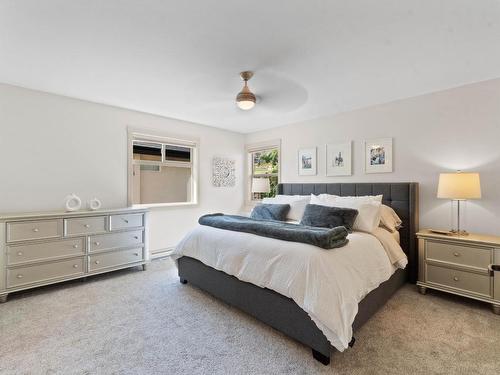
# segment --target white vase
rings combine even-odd
[[[65,207],[67,212],[71,212],[76,211],[80,209],[82,205],[82,202],[80,198],[74,193],[71,194],[66,197]]]
[[[92,198],[88,203],[88,208],[91,210],[99,210],[97,209],[101,208],[102,204],[100,200],[96,198]]]

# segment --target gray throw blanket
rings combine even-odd
[[[348,232],[345,227],[341,226],[333,228],[320,228],[269,220],[261,220],[235,215],[225,215],[220,213],[205,215],[199,218],[199,224],[227,230],[244,232],[287,241],[304,243],[309,244],[326,249],[331,249],[344,246],[349,242],[347,238]]]

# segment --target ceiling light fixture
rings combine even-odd
[[[247,82],[253,77],[253,72],[249,71],[245,71],[240,73],[240,77],[244,82],[244,86],[242,90],[238,94],[236,98],[236,103],[239,108],[243,110],[248,110],[252,109],[255,105],[256,101],[256,96],[252,93],[248,87]]]

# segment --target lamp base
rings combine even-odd
[[[467,236],[470,234],[465,230],[460,230],[452,229],[449,231],[453,234],[451,235],[462,236]]]

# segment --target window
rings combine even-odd
[[[249,181],[250,201],[256,201],[266,197],[274,197],[277,193],[277,188],[279,181],[279,171],[280,149],[279,143],[271,142],[271,143],[249,146],[247,146],[249,162]]]
[[[192,204],[196,203],[196,142],[129,132],[129,204],[134,205],[144,205],[148,206],[165,205]]]

